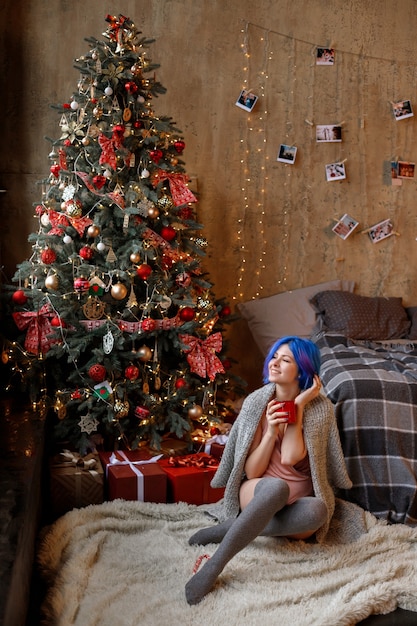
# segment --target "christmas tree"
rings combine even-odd
[[[210,426],[223,421],[226,398],[238,388],[227,372],[231,361],[226,357],[223,336],[224,324],[234,320],[229,306],[223,301],[216,301],[201,263],[208,242],[200,235],[202,227],[196,220],[197,191],[192,189],[181,157],[186,142],[170,117],[157,116],[151,101],[166,91],[154,76],[157,67],[146,54],[150,43],[127,17],[108,15],[104,41],[88,38],[89,51],[75,62],[81,76],[69,102],[55,107],[60,117],[60,137],[51,141],[50,171],[41,184],[41,199],[35,205],[40,228],[29,236],[33,254],[18,266],[13,282],[19,283],[12,295],[13,319],[21,335],[3,351],[3,361],[13,364],[11,385],[19,378],[30,391],[34,406],[54,409],[55,437],[83,451],[89,448],[94,437],[118,441],[132,449],[145,442],[158,450],[162,438],[169,433],[189,441],[195,426]]]

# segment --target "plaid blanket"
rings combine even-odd
[[[341,496],[358,504],[378,517],[393,523],[417,524],[417,343],[373,342],[355,341],[339,335],[322,334],[314,339],[320,350],[322,358],[321,376],[325,392],[333,402],[348,471],[354,487]]]

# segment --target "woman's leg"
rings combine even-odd
[[[327,518],[327,508],[321,499],[314,497],[304,497],[291,504],[286,506],[275,515],[271,519],[267,525],[261,533],[261,536],[278,537],[285,537],[299,539],[304,539],[313,535],[325,522]]]
[[[322,500],[314,497],[304,497],[290,505],[287,505],[274,515],[260,534],[260,536],[279,537],[285,537],[299,539],[305,539],[311,536],[325,523],[327,516],[327,509]],[[189,545],[206,545],[209,543],[220,543],[231,526],[236,520],[236,518],[231,518],[222,523],[198,530],[189,540]]]
[[[281,510],[286,504],[289,494],[289,489],[286,482],[278,478],[264,477],[255,486],[254,495],[252,499],[230,526],[214,555],[205,564],[188,582],[185,589],[187,602],[191,604],[197,604],[212,589],[218,576],[230,560],[260,534],[277,511]]]

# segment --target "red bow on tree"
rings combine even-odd
[[[176,206],[183,205],[192,202],[197,202],[197,199],[187,186],[186,184],[189,180],[187,175],[179,173],[169,173],[161,169],[154,174],[152,182],[155,188],[158,183],[164,180],[168,180],[169,182],[172,198]]]
[[[12,314],[15,322],[19,330],[23,330],[27,329],[27,332],[24,345],[27,351],[33,354],[43,353],[47,353],[54,341],[49,337],[53,330],[50,323],[50,318],[53,314],[50,309],[48,304],[44,304],[38,311],[30,312],[16,312]]]
[[[77,218],[70,217],[60,213],[50,210],[49,213],[49,220],[53,228],[46,234],[51,235],[62,235],[66,227],[70,224],[75,228],[80,236],[82,236],[86,228],[93,223],[91,219],[85,216]]]
[[[217,373],[225,373],[224,368],[220,360],[215,353],[220,351],[222,347],[222,336],[220,331],[209,336],[205,341],[190,335],[179,335],[180,340],[188,347],[184,351],[188,353],[186,357],[192,371],[204,379],[207,375],[212,382]]]

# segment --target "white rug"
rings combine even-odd
[[[214,590],[198,605],[190,607],[185,601],[184,587],[200,554],[212,554],[216,546],[188,546],[187,539],[194,531],[210,523],[199,507],[182,503],[172,505],[132,502],[118,500],[73,511],[58,520],[46,533],[37,557],[50,587],[44,610],[48,626],[156,626],[178,624],[185,626],[212,624],[263,626],[282,624],[288,626],[335,626],[352,625],[374,613],[388,613],[399,607],[417,612],[417,530],[402,525],[392,526],[372,522],[369,532],[352,545],[324,546],[282,539],[258,538],[227,565]]]

